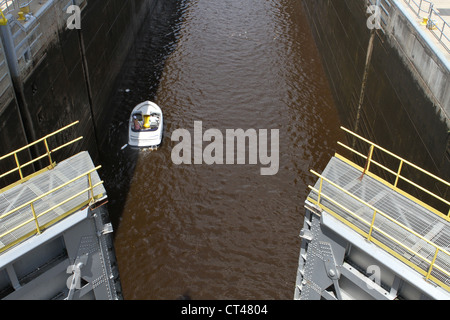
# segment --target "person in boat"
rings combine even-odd
[[[156,114],[151,114],[150,117],[150,122],[151,124],[156,123],[157,125],[158,121],[158,116],[157,118]]]
[[[136,116],[133,116],[134,128],[134,130],[138,131],[141,130],[141,126]]]

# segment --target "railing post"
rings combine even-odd
[[[433,258],[432,262],[431,262],[429,270],[426,277],[426,280],[428,280],[430,276],[434,265],[439,251],[439,248],[436,248],[436,251]]]
[[[403,160],[401,160],[398,171],[397,172],[396,181],[395,179],[394,187],[397,187],[399,179],[403,164],[404,164]]]
[[[321,193],[322,193],[323,182],[323,178],[321,177],[320,177],[320,185],[319,190],[318,199],[317,201],[320,206]]]
[[[48,145],[47,138],[45,138],[44,141],[45,146],[49,160],[50,164],[49,162],[49,165],[52,165],[53,161],[52,163],[51,153]]]
[[[370,227],[370,228],[368,236],[368,241],[371,242],[373,229],[374,225],[377,212],[377,210],[374,210],[374,212],[372,220]]]
[[[34,220],[35,220],[36,227],[38,234],[41,234],[41,232],[37,217],[34,206],[34,204],[32,203],[30,204]]]
[[[90,201],[93,201],[94,199],[94,194],[92,182],[91,173],[88,174],[88,179],[90,191]]]
[[[369,158],[368,159],[367,172],[369,172],[370,167],[373,155],[374,149],[374,145],[372,144],[370,148]]]
[[[19,162],[17,155],[17,153],[14,153],[14,156],[17,167],[19,171],[20,177],[22,179],[23,179],[23,175]]]
[[[362,174],[360,178],[361,181],[363,177],[366,173],[367,172],[369,172],[371,162],[373,154],[374,149],[374,145],[372,144],[371,144],[368,157],[367,158],[365,166]]]
[[[429,30],[433,30],[433,26],[434,24],[432,20],[433,8],[433,4],[430,4],[430,6],[428,18],[427,23],[427,27]]]

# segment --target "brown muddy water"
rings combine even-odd
[[[115,229],[115,243],[124,299],[174,300],[179,298],[232,300],[237,299],[293,299],[300,246],[299,232],[303,224],[304,202],[309,191],[308,186],[316,181],[309,169],[321,171],[335,151],[337,141],[343,139],[338,116],[301,1],[295,0],[193,0],[177,2],[177,6],[167,4],[168,13],[154,16],[147,22],[129,58],[112,107],[116,110],[110,127],[109,138],[103,147],[103,176],[108,192],[110,213]],[[185,129],[193,133],[194,121],[202,121],[204,130],[213,128],[225,133],[227,129],[279,129],[279,169],[276,175],[264,176],[260,174],[261,164],[191,164],[174,165],[171,154],[178,142],[170,140],[175,129]],[[144,100],[152,100],[161,106],[165,117],[164,139],[161,148],[155,151],[120,150],[127,140],[127,119],[133,107]]]

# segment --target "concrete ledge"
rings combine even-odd
[[[450,129],[450,62],[444,54],[441,48],[437,46],[432,39],[433,35],[421,29],[418,24],[415,17],[412,16],[410,10],[402,0],[398,0],[393,3],[394,12],[392,12],[391,19],[388,30],[389,39],[392,45],[400,51],[400,56],[405,56],[406,64],[410,65],[413,75],[425,90],[426,93],[435,105],[442,121],[446,122],[448,128]]]

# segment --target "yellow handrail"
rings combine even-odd
[[[413,230],[405,226],[373,206],[339,186],[325,177],[312,170],[310,171],[320,179],[320,186],[319,190],[313,187],[309,186],[310,189],[317,193],[318,196],[317,201],[309,197],[308,200],[338,219],[357,232],[367,238],[367,240],[381,247],[392,254],[424,275],[427,280],[431,279],[440,284],[450,292],[450,287],[439,279],[431,275],[432,269],[437,269],[448,277],[450,277],[450,272],[435,264],[438,253],[441,252],[450,257],[450,253],[442,247],[427,239]],[[394,224],[400,227],[435,248],[433,260],[431,261],[405,245],[382,230],[375,226],[375,219],[377,215],[381,215]],[[356,200],[373,211],[373,215],[370,222],[359,216],[327,195],[323,193],[323,182],[325,181],[340,191]],[[430,265],[428,270],[424,270],[417,265],[397,253],[378,240],[373,238],[373,232],[374,230],[381,234],[397,245],[403,248]],[[321,203],[320,199],[326,199],[358,220],[369,227],[369,232],[367,233],[351,222]]]
[[[2,26],[6,26],[8,23],[8,21],[3,12],[4,11],[0,9],[0,25]]]
[[[4,160],[10,157],[14,157],[15,162],[17,167],[11,170],[0,175],[0,178],[3,178],[15,172],[19,171],[20,180],[25,179],[22,169],[46,157],[49,159],[49,165],[52,166],[53,165],[52,154],[59,150],[77,142],[84,138],[82,137],[77,138],[69,142],[50,150],[48,143],[48,139],[65,130],[79,123],[79,121],[76,121],[54,132],[21,148],[0,157],[0,161]],[[46,150],[45,154],[39,156],[24,164],[19,164],[18,153],[26,150],[42,142],[43,142]]]
[[[53,193],[54,192],[59,190],[88,175],[100,169],[102,167],[100,166],[99,166],[95,168],[75,178],[74,178],[67,182],[37,197],[32,200],[31,200],[0,216],[0,220],[5,218],[10,215],[18,211],[47,196]]]
[[[94,189],[104,183],[103,180],[93,185],[92,181],[91,174],[101,168],[101,166],[94,168],[65,183],[43,194],[0,216],[0,220],[9,216],[24,208],[29,207],[31,208],[32,217],[29,219],[17,225],[13,228],[1,234],[0,235],[0,239],[18,230],[28,224],[34,221],[36,226],[35,231],[30,234],[41,234],[43,227],[39,223],[38,219],[48,213],[70,201],[80,196],[84,193],[89,192],[88,200],[78,205],[80,208],[89,203],[93,202],[95,199]],[[34,204],[38,201],[67,186],[83,178],[88,178],[89,186],[75,194],[41,213],[36,212]],[[0,249],[1,252],[14,245],[22,241],[23,237]],[[57,222],[62,217],[58,217],[45,224],[46,226],[50,226]]]
[[[449,212],[439,213],[450,218],[450,201],[443,198],[401,175],[402,170],[405,164],[421,172],[448,187],[450,187],[450,183],[439,177],[423,169],[407,160],[402,158],[380,146],[341,126],[341,129],[369,145],[370,149],[369,156],[367,156],[340,142],[338,144],[353,153],[366,160],[366,167],[362,173],[370,172],[370,165],[374,164],[391,174],[395,177],[395,182],[392,184],[385,180],[383,180],[391,185],[394,189],[398,190],[398,183],[400,179],[433,197],[449,207]],[[392,157],[400,161],[397,171],[392,170],[373,159],[373,152],[375,148]]]
[[[3,241],[4,246],[0,249],[0,253],[17,244],[31,236],[42,233],[48,227],[54,224],[87,205],[89,205],[103,196],[103,194],[95,194],[94,189],[103,184],[103,180],[94,184],[91,175],[102,167],[98,166],[90,170],[31,200],[11,210],[0,215],[0,220],[10,217],[14,214],[19,214],[20,210],[25,210],[20,220],[10,226],[9,230],[3,230],[0,239],[8,236],[8,240]],[[40,173],[40,172],[25,177],[22,169],[46,157],[51,165],[43,170],[52,169],[57,164],[53,162],[52,155],[56,152],[84,138],[80,137],[51,149],[49,145],[49,138],[58,134],[79,123],[78,120],[21,148],[0,157],[0,161],[13,157],[17,167],[1,175],[1,178],[18,171],[21,180],[0,191],[0,193]],[[80,180],[88,182],[88,186],[80,185],[83,190],[73,195],[69,195],[63,200],[49,208],[45,208],[39,209],[38,203],[54,193]],[[45,153],[23,164],[19,162],[19,152],[27,150],[42,142],[45,148]],[[58,208],[79,197],[86,193],[87,191],[87,198],[83,198],[73,204],[74,208],[65,208],[65,212],[56,217],[50,216],[46,217],[47,222],[43,222],[41,218]],[[36,227],[32,228],[28,225],[34,222]],[[20,235],[15,234],[20,229]],[[40,210],[46,210],[42,212],[36,212]],[[13,219],[17,218],[14,215]],[[15,240],[10,241],[11,238]]]

